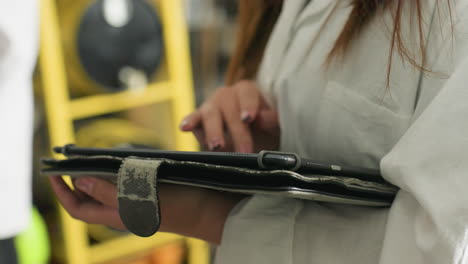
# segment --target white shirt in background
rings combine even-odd
[[[33,119],[33,98],[32,77],[38,49],[38,2],[34,0],[0,0],[0,239],[14,236],[26,228],[29,222],[32,202],[32,194],[31,179]]]

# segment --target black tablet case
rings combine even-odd
[[[90,176],[102,178],[117,184],[119,195],[119,211],[124,224],[133,233],[140,236],[150,236],[158,230],[160,217],[157,184],[161,182],[193,186],[231,192],[283,196],[300,199],[368,206],[387,206],[391,204],[398,189],[385,181],[377,170],[347,167],[325,164],[302,158],[293,153],[272,152],[267,151],[256,154],[201,152],[187,152],[115,148],[111,149],[91,148],[80,148],[73,145],[67,145],[53,149],[57,152],[64,154],[67,158],[62,160],[50,159],[42,159],[46,167],[41,171],[45,175],[69,175],[73,177]]]

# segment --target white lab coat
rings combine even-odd
[[[423,33],[428,39],[428,66],[435,73],[422,76],[418,70],[394,55],[388,89],[386,84],[391,18],[389,11],[376,17],[354,41],[344,58],[325,68],[324,61],[350,13],[350,0],[287,0],[267,47],[257,81],[266,97],[279,110],[281,130],[281,149],[324,162],[376,168],[380,167],[385,178],[401,188],[391,208],[375,208],[333,204],[258,195],[244,200],[233,209],[226,222],[221,243],[217,251],[216,262],[224,264],[237,263],[261,263],[386,264],[404,263],[413,264],[451,264],[468,263],[467,249],[468,239],[468,0],[452,0],[453,39],[445,1],[437,0],[421,1],[427,7],[422,11],[426,22]],[[407,46],[417,52],[416,37],[417,27],[410,28],[410,8],[406,7],[402,27]],[[439,12],[433,13],[435,1],[439,4]],[[433,17],[431,31],[428,26]]]
[[[32,76],[37,54],[38,24],[37,1],[33,0],[0,0],[0,129],[0,239],[14,236],[26,228],[28,224],[31,207],[31,186],[32,142],[33,122]]]

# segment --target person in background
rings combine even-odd
[[[192,131],[208,149],[249,152],[264,148],[277,148],[322,162],[380,169],[384,178],[400,188],[391,208],[361,207],[259,195],[242,197],[201,189],[161,184],[160,199],[162,215],[161,230],[198,237],[218,244],[216,263],[330,263],[389,264],[400,263],[423,264],[453,264],[468,263],[468,138],[466,134],[468,128],[468,0],[294,0],[286,1],[240,0],[240,35],[225,87],[221,88],[181,124],[183,131]],[[65,208],[76,218],[89,222],[124,228],[117,212],[116,189],[114,185],[91,177],[78,180],[76,186],[99,202],[79,199],[79,195],[70,190],[58,176],[51,179],[54,189]]]
[[[32,79],[38,48],[38,3],[34,0],[26,0],[18,1],[0,1],[0,128],[0,173],[0,263],[17,264],[17,258],[14,245],[14,237],[28,227],[32,205],[32,191],[31,182],[33,119],[33,97]]]

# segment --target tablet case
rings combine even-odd
[[[384,180],[376,170],[363,169],[323,164],[304,159],[293,153],[273,152],[268,151],[255,154],[203,152],[184,152],[156,150],[81,148],[71,145],[55,148],[56,152],[66,154],[67,160],[42,159],[46,167],[41,171],[45,175],[68,175],[72,177],[91,176],[102,178],[116,184],[118,189],[119,213],[125,226],[133,233],[140,236],[151,236],[158,230],[160,219],[158,191],[158,182],[193,186],[231,192],[283,196],[300,199],[368,206],[390,206],[398,189]]]

